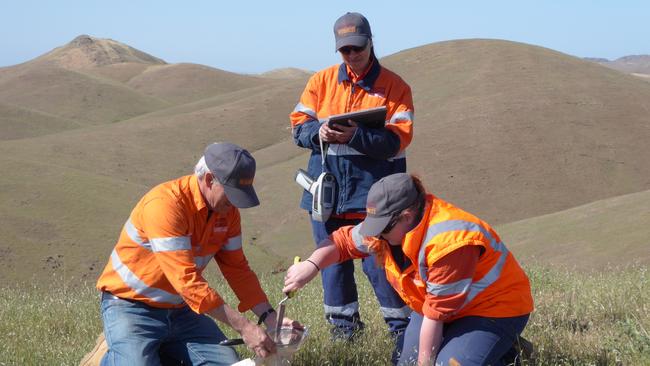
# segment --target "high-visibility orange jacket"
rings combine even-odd
[[[335,213],[364,213],[368,190],[373,183],[385,176],[406,171],[406,149],[412,140],[414,111],[410,87],[398,75],[382,66],[377,59],[373,60],[367,71],[355,79],[345,63],[327,68],[315,74],[311,77],[290,117],[294,141],[298,146],[312,150],[307,169],[309,175],[316,178],[322,171],[319,129],[322,123],[332,115],[382,106],[387,107],[386,128],[374,129],[360,126],[347,144],[330,144],[326,152],[326,169],[336,177],[338,185]],[[305,190],[301,203],[302,209],[311,210],[312,195]]]
[[[190,175],[160,184],[145,194],[132,211],[121,232],[119,239],[97,284],[99,290],[109,292],[121,298],[137,300],[154,307],[167,308],[177,308],[187,305],[196,313],[204,313],[222,305],[224,301],[202,276],[202,272],[208,263],[214,258],[228,283],[240,301],[238,309],[243,312],[267,300],[256,275],[250,268],[242,249],[242,244],[239,212],[234,206],[227,214],[208,213],[208,209],[200,192],[197,177]]]
[[[439,319],[440,310],[435,308],[442,296],[462,296],[465,300],[444,321],[451,321],[465,316],[502,317],[511,317],[529,314],[533,309],[533,301],[528,277],[491,227],[476,217],[430,194],[427,197],[423,216],[419,224],[407,234],[402,243],[402,251],[411,264],[402,271],[396,263],[388,248],[384,248],[386,277],[407,304],[415,311],[432,319]],[[481,248],[481,253],[472,276],[452,283],[436,283],[429,281],[431,272],[438,272],[434,278],[440,278],[438,264],[445,256],[467,246],[475,246]],[[340,260],[369,256],[369,250],[357,226],[344,227],[335,232],[332,238],[341,255]]]

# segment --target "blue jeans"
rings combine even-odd
[[[149,306],[141,302],[112,298],[112,295],[102,295],[101,310],[104,326],[104,333],[109,348],[100,365],[157,365],[183,362],[183,365],[230,365],[240,360],[232,348],[217,344],[226,338],[213,320],[207,316],[195,313],[188,306],[178,309],[162,309]]]
[[[461,365],[465,366],[478,365],[489,365],[496,366],[503,365],[501,359],[509,351],[527,323],[529,315],[519,316],[520,317],[502,318],[492,318],[473,316],[464,317],[443,325],[443,340],[436,359],[436,365]],[[404,345],[398,365],[409,365],[417,363],[420,328],[424,317],[414,311],[411,316],[411,321],[405,333]]]
[[[350,339],[356,331],[362,328],[363,324],[360,320],[357,289],[354,274],[354,262],[350,260],[326,268],[321,271],[321,275],[324,294],[324,301],[325,315],[328,322],[334,326],[333,334],[345,339]],[[363,259],[362,266],[364,274],[368,277],[379,303],[382,315],[392,335],[396,340],[396,350],[402,349],[403,334],[409,322],[409,317],[411,310],[403,301],[388,282],[383,268],[376,265],[375,255]],[[362,220],[358,219],[351,220],[331,218],[325,223],[311,220],[313,237],[316,245],[337,229],[343,226],[359,224]],[[397,361],[397,353],[394,353],[394,360]]]

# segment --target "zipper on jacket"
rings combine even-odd
[[[346,104],[346,108],[345,113],[347,113],[351,111],[354,98],[355,90],[355,83],[350,81],[351,87],[350,94],[348,98],[348,102]]]

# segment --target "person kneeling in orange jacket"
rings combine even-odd
[[[528,277],[491,227],[480,219],[427,192],[418,178],[405,172],[386,176],[371,186],[367,201],[367,217],[359,225],[342,227],[321,243],[308,259],[289,268],[285,280],[284,292],[302,287],[314,278],[320,269],[351,258],[362,258],[374,253],[378,259],[378,265],[384,266],[388,281],[413,311],[398,364],[409,364],[417,361],[419,365],[469,365],[499,365],[503,357],[523,330],[533,309],[533,301]]]
[[[215,143],[209,145],[196,165],[194,174],[181,177],[158,185],[145,194],[132,211],[124,226],[96,287],[101,293],[101,310],[108,351],[102,359],[101,365],[154,365],[170,363],[224,365],[230,365],[240,360],[233,349],[219,343],[227,338],[211,317],[231,327],[241,335],[246,345],[261,359],[276,352],[275,343],[260,325],[264,324],[270,329],[276,329],[276,316],[255,274],[249,266],[243,250],[239,209],[257,206],[259,202],[253,186],[256,164],[251,154],[239,146],[228,143]],[[216,263],[239,301],[238,312],[231,308],[203,276],[204,270],[209,263]],[[240,314],[251,309],[259,318],[257,325]],[[283,324],[302,329],[300,323],[284,317]]]

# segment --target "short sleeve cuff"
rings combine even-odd
[[[238,306],[238,311],[242,313],[243,313],[253,308],[255,305],[266,302],[269,302],[267,296],[262,292],[252,296],[248,296],[245,300],[240,302]]]

